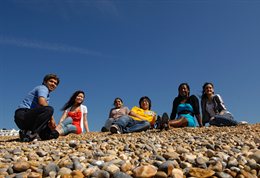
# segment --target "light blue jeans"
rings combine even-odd
[[[73,121],[72,118],[68,117],[70,118],[66,118],[61,124],[64,134],[65,135],[69,134],[70,133],[76,133],[77,129],[75,125],[72,124]]]
[[[139,132],[148,130],[150,127],[150,123],[147,121],[139,121],[135,120],[131,117],[127,115],[120,117],[119,119],[112,123],[112,125],[118,125],[120,128],[122,132],[122,133],[126,133]]]
[[[113,122],[114,122],[118,119],[111,118],[108,118],[105,123],[105,126],[104,127],[108,130],[110,130],[110,128]]]

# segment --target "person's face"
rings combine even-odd
[[[84,98],[84,94],[83,93],[79,93],[76,98],[75,101],[76,103],[81,104],[83,102]]]
[[[116,108],[120,108],[123,104],[121,100],[119,99],[117,99],[114,104],[114,105]]]
[[[51,92],[56,89],[57,85],[57,80],[53,78],[49,79],[46,83],[46,86],[50,92]]]
[[[211,84],[207,84],[209,85],[206,85],[204,91],[205,89],[205,94],[208,95],[213,95],[214,93],[214,89],[212,85]]]
[[[149,102],[145,99],[141,101],[141,108],[145,110],[148,110],[149,108]]]
[[[179,90],[179,94],[183,97],[188,97],[189,95],[189,90],[187,86],[186,85],[182,85]]]

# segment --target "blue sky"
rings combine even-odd
[[[227,107],[234,115],[237,121],[247,120],[250,124],[260,122],[259,112],[260,67],[260,1],[239,1],[169,0],[124,0],[120,1],[106,0],[73,0],[6,0],[0,2],[0,77],[1,81],[0,94],[0,123],[1,127],[18,129],[13,120],[14,111],[27,93],[35,86],[41,84],[43,76],[48,73],[56,73],[61,79],[60,85],[51,95],[50,105],[55,108],[54,119],[58,122],[62,113],[60,109],[76,89],[84,90],[86,94],[85,104],[89,109],[88,118],[90,131],[99,131],[107,118],[115,97],[121,97],[128,108],[138,105],[139,98],[145,95],[150,97],[152,101],[152,109],[159,114],[166,112],[170,114],[173,100],[177,93],[177,86],[183,82],[189,82],[191,89],[191,94],[200,95],[203,83],[209,81],[215,83],[215,93],[221,94]]]

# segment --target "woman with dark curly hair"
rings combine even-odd
[[[178,96],[174,99],[173,104],[172,110],[170,118],[168,117],[167,113],[162,114],[162,119],[159,115],[157,119],[158,127],[160,129],[166,128],[167,129],[170,127],[195,127],[196,123],[194,117],[195,116],[200,127],[201,125],[202,127],[202,122],[200,114],[199,106],[199,102],[198,98],[194,95],[190,95],[190,88],[188,84],[186,83],[181,83],[178,88]]]

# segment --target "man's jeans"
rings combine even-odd
[[[232,114],[228,112],[229,113],[226,113],[222,115],[215,115],[213,121],[212,119],[209,123],[210,125],[219,126],[234,126],[238,125],[238,122],[234,120],[233,116]]]
[[[147,121],[139,121],[135,120],[131,117],[127,115],[125,116],[123,116],[119,118],[119,119],[112,123],[114,124],[111,125],[118,125],[123,133],[126,133],[139,132],[148,130],[150,127],[150,123]]]

